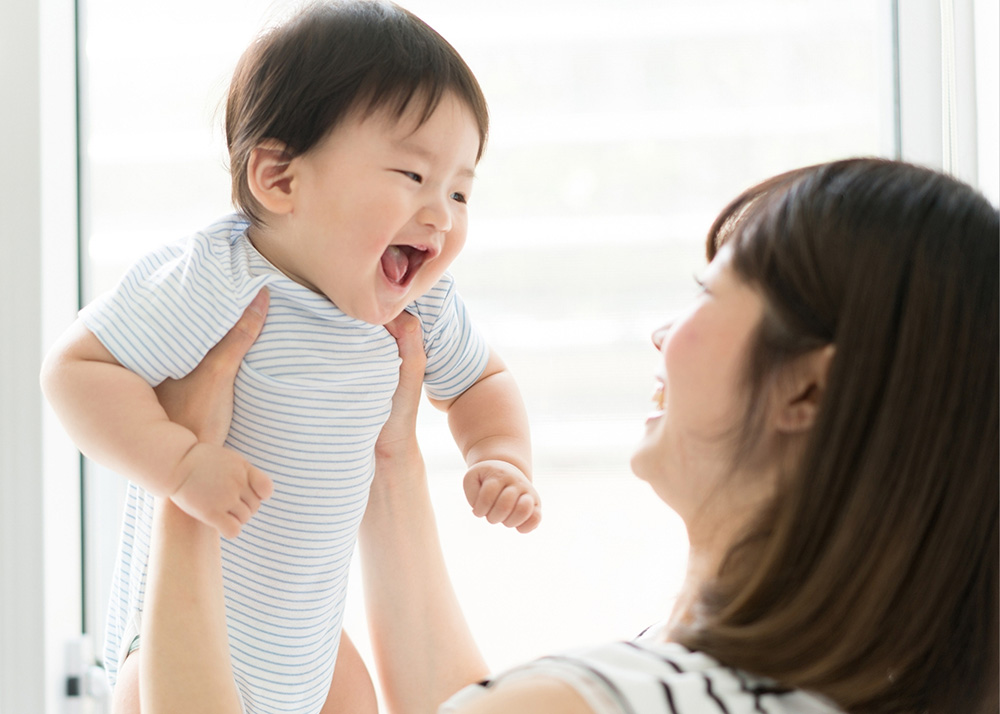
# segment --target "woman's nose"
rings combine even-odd
[[[653,344],[658,351],[661,347],[667,328],[668,327],[664,326],[653,331],[652,336],[652,340]]]
[[[666,323],[653,331],[651,337],[653,344],[657,350],[660,350],[663,342],[673,322],[673,318]]]

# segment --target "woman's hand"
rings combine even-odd
[[[261,332],[267,312],[269,296],[264,288],[254,299],[232,329],[206,355],[199,365],[182,380],[167,379],[156,388],[157,398],[171,420],[193,431],[201,442],[221,446],[227,437],[232,418],[234,382],[243,358]]]
[[[402,360],[398,386],[393,397],[391,413],[376,442],[375,449],[377,461],[398,457],[409,458],[418,450],[416,440],[416,419],[426,362],[423,344],[421,324],[417,317],[405,311],[384,326],[396,340],[400,356]]]

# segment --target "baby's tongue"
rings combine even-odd
[[[383,254],[381,258],[382,269],[389,280],[394,283],[400,284],[405,276],[409,262],[409,258],[406,252],[399,246],[390,246]]]

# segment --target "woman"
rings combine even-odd
[[[747,191],[720,213],[708,236],[709,266],[701,280],[702,292],[690,309],[653,335],[662,356],[655,413],[632,459],[632,468],[685,522],[691,543],[684,589],[669,619],[637,640],[543,659],[461,691],[441,711],[481,714],[512,711],[581,714],[612,712],[910,712],[997,712],[998,658],[998,359],[1000,224],[996,209],[968,187],[938,173],[899,163],[863,158],[785,173]],[[384,627],[371,633],[388,703],[393,711],[430,712],[450,693],[482,676],[484,668],[455,602],[440,556],[412,425],[420,367],[415,327],[403,321],[391,327],[405,360],[394,413],[380,440],[378,472],[361,540],[370,616]],[[225,647],[217,568],[207,556],[195,596],[205,624],[192,625],[166,595],[150,604],[146,641],[163,661],[142,660],[145,675],[191,677],[165,689],[147,686],[167,707],[145,706],[145,713],[180,710],[177,686],[224,692],[227,672],[209,678],[188,659],[195,641]],[[187,543],[188,523],[166,504],[157,541],[164,554],[158,567],[184,567],[192,552],[211,553],[211,537]],[[169,385],[163,397],[172,416],[180,405],[195,409],[225,386],[205,389],[197,372],[189,384]],[[208,371],[235,361],[208,357]]]

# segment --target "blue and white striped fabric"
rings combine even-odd
[[[236,321],[259,290],[267,285],[271,298],[264,330],[246,357],[236,381],[233,422],[227,444],[269,474],[275,481],[275,492],[235,540],[223,540],[223,564],[228,624],[235,676],[248,714],[318,712],[325,701],[337,654],[349,566],[374,467],[373,445],[389,413],[400,362],[395,342],[385,329],[348,317],[325,298],[290,280],[265,260],[246,238],[246,221],[231,215],[197,235],[149,254],[130,269],[117,288],[80,312],[83,321],[120,363],[154,386],[167,377],[178,378],[190,372]],[[447,274],[431,291],[408,308],[421,319],[428,358],[426,389],[437,400],[455,397],[474,383],[488,360],[488,347],[470,322]],[[124,633],[143,605],[153,499],[139,487],[129,485],[122,539],[112,590],[105,664],[114,683]]]
[[[627,642],[616,642],[543,658],[508,671],[486,682],[465,688],[442,706],[438,714],[449,714],[485,695],[489,689],[519,679],[554,678],[567,684],[585,700],[595,714],[843,714],[831,702],[814,694],[778,687],[772,682],[723,665],[705,654],[691,651],[679,644],[659,641],[650,637]]]

